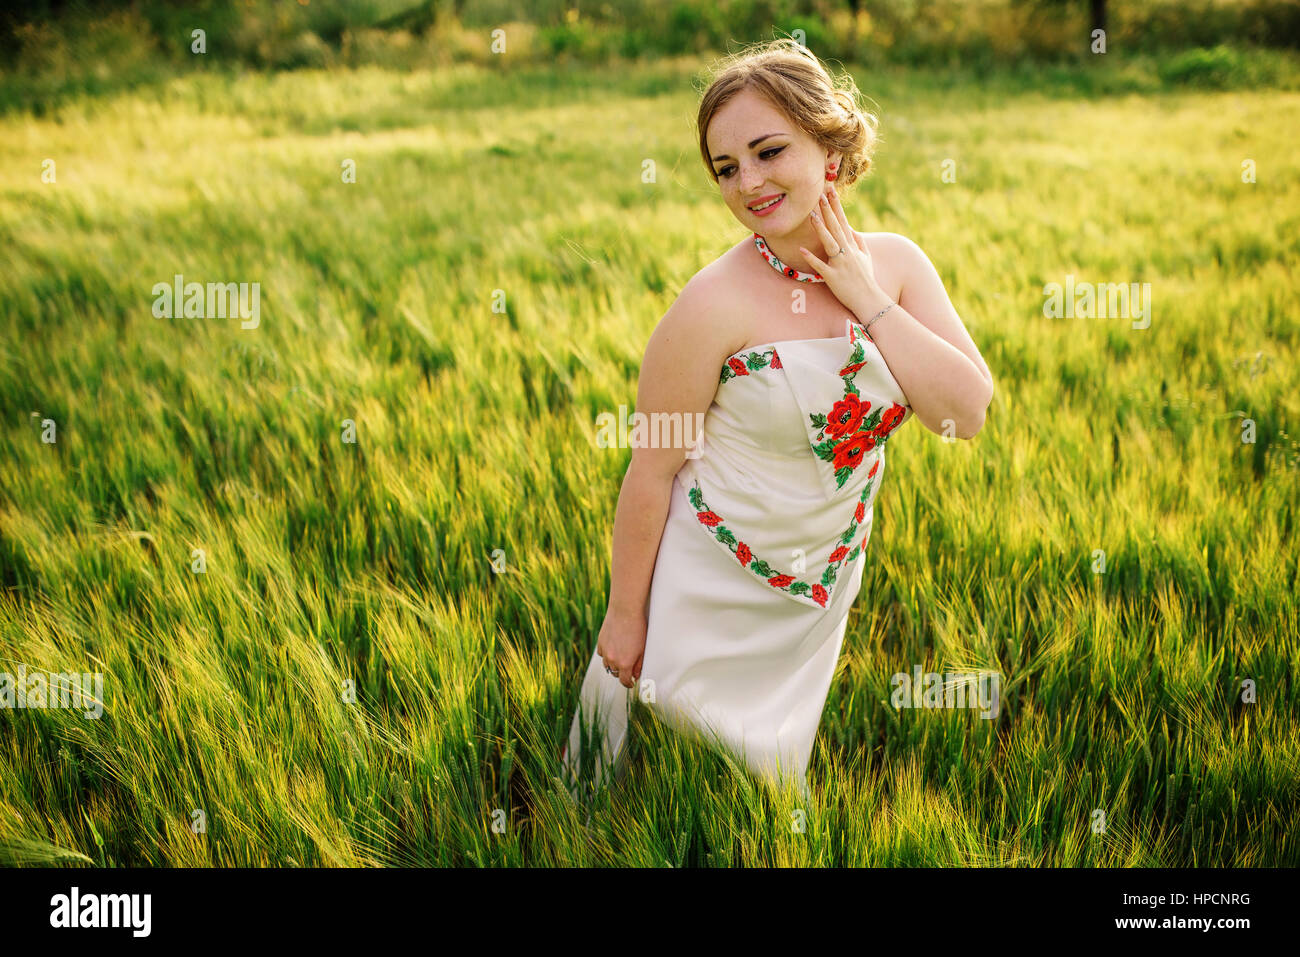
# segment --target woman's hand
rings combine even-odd
[[[810,217],[829,256],[828,262],[824,262],[811,254],[806,248],[800,246],[800,251],[839,300],[851,309],[851,303],[860,303],[879,294],[874,272],[874,265],[865,241],[850,227],[833,185],[829,184],[819,204],[819,210],[814,210]]]
[[[645,616],[632,614],[622,615],[607,611],[599,635],[596,652],[602,658],[607,669],[612,669],[623,686],[631,688],[635,680],[640,678],[643,656],[647,635],[647,622]]]

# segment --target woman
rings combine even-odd
[[[837,87],[815,55],[785,38],[732,56],[705,92],[696,118],[702,156],[730,211],[747,230],[747,236],[691,279],[655,329],[644,353],[636,411],[678,413],[687,422],[703,420],[703,439],[690,448],[636,447],[622,486],[614,523],[611,597],[562,757],[567,785],[576,800],[581,782],[603,785],[620,765],[632,692],[671,726],[699,735],[742,758],[750,772],[777,783],[790,779],[807,795],[806,769],[852,605],[860,586],[888,439],[912,414],[937,434],[970,439],[980,430],[993,392],[991,374],[955,311],[930,260],[913,242],[895,233],[858,233],[849,226],[836,186],[849,186],[870,169],[877,120],[860,108],[851,77]]]

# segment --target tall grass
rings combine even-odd
[[[0,667],[104,673],[104,717],[57,709],[0,711],[0,861],[120,865],[695,864],[1296,865],[1299,751],[1296,617],[1299,171],[1289,135],[1300,116],[1296,94],[1272,89],[1081,96],[1081,73],[873,73],[857,79],[884,112],[878,170],[847,203],[854,226],[909,235],[930,254],[998,382],[986,427],[973,442],[946,443],[917,425],[897,440],[862,583],[811,766],[814,806],[760,788],[733,765],[637,714],[631,772],[587,817],[564,800],[556,760],[605,608],[611,523],[628,451],[594,447],[596,415],[632,405],[644,341],[685,280],[741,236],[697,160],[691,60],[626,69],[386,71],[184,75],[118,95],[77,96],[46,117],[19,110],[0,120]],[[1003,676],[1000,715],[892,708],[890,676],[919,664],[934,672],[993,667]],[[261,321],[154,318],[151,288],[178,273],[188,280],[261,282]],[[1044,317],[1044,282],[1151,282],[1153,323]],[[1258,182],[1241,182],[1242,160],[1256,161]]]
[[[103,95],[160,83],[177,73],[375,66],[395,71],[439,69],[470,63],[496,71],[528,65],[548,68],[580,63],[643,67],[646,62],[729,49],[741,40],[795,35],[823,57],[876,70],[898,66],[976,70],[983,74],[1019,63],[1035,73],[1045,64],[1095,75],[1119,72],[1098,70],[1088,3],[1063,0],[822,0],[611,0],[597,4],[556,0],[313,0],[309,3],[251,0],[236,4],[207,0],[177,4],[147,0],[122,8],[111,0],[77,0],[70,4],[34,3],[19,11],[0,10],[0,112],[31,109],[39,116],[82,94]],[[1127,79],[1157,86],[1193,83],[1224,88],[1295,85],[1295,51],[1300,45],[1300,0],[1128,0],[1108,5],[1105,60],[1123,60]],[[1156,76],[1150,58],[1181,52],[1192,59]]]

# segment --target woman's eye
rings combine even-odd
[[[760,152],[759,156],[766,159],[771,158],[767,155],[772,153],[772,158],[786,148],[783,146],[766,149]],[[729,165],[718,172],[720,177],[728,178],[734,170],[734,166]]]

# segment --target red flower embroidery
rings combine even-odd
[[[839,374],[844,381],[844,397],[834,402],[828,414],[810,413],[812,427],[818,431],[811,445],[818,458],[834,465],[836,485],[842,488],[868,453],[880,446],[906,416],[906,408],[895,403],[873,409],[873,403],[861,396],[851,378],[868,364],[860,333],[855,330],[848,336],[854,349]],[[773,587],[825,607],[841,566],[846,560],[852,562],[867,546],[869,531],[850,552],[850,545],[867,512],[866,504],[879,468],[878,458],[868,473],[849,526],[833,547],[817,582],[779,572],[741,540],[724,523],[723,517],[707,508],[698,481],[686,491],[702,525],[749,570]],[[720,382],[766,368],[782,369],[782,363],[775,347],[729,357],[721,369]]]
[[[904,409],[900,406],[896,404],[892,404],[890,408],[883,413],[881,420],[877,426],[873,431],[873,433],[883,437],[888,435],[904,417],[905,413]]]
[[[698,520],[709,528],[715,539],[727,547],[746,568],[764,580],[772,587],[798,595],[809,597],[824,608],[829,598],[829,587],[835,583],[839,567],[844,561],[856,558],[860,549],[849,550],[847,544],[856,533],[872,484],[868,481],[860,494],[854,519],[831,553],[817,583],[801,580],[793,575],[776,572],[766,560],[754,555],[749,546],[738,540],[726,526],[721,524],[722,518],[707,508],[697,479],[687,491],[688,497],[695,508]]]
[[[843,487],[861,463],[864,456],[882,444],[906,415],[906,409],[896,403],[889,403],[889,408],[880,406],[873,409],[873,403],[861,395],[852,380],[856,372],[868,364],[864,346],[855,330],[849,335],[853,348],[848,363],[839,371],[845,387],[843,397],[835,401],[828,413],[809,413],[812,428],[817,430],[811,441],[812,449],[818,458],[832,466],[836,487]]]
[[[869,434],[859,434],[833,447],[834,454],[833,465],[836,470],[847,467],[851,469],[856,468],[865,454],[874,448],[876,441],[876,437]]]
[[[836,402],[827,418],[827,434],[837,438],[852,434],[858,430],[871,406],[870,402],[863,403],[855,393],[848,393],[844,398]]]
[[[727,358],[721,368],[719,379],[719,385],[726,383],[730,379],[740,376],[748,376],[753,372],[766,368],[781,369],[781,364],[774,348],[763,350],[747,350],[742,356],[738,355]],[[767,356],[771,356],[770,363]]]

